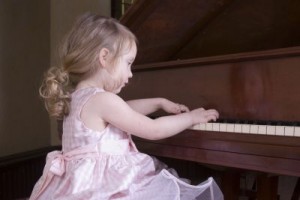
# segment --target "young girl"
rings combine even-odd
[[[222,193],[212,178],[196,186],[191,185],[177,178],[174,171],[167,169],[165,165],[154,158],[139,152],[131,138],[132,135],[151,140],[155,140],[170,137],[197,123],[218,119],[218,111],[200,108],[190,111],[186,106],[172,102],[163,98],[144,99],[125,102],[117,95],[132,76],[131,67],[137,53],[136,38],[128,29],[113,19],[90,14],[86,14],[79,19],[67,36],[61,50],[61,67],[51,67],[46,74],[40,90],[41,96],[45,99],[45,104],[50,116],[63,120],[62,151],[55,151],[48,154],[45,168],[42,176],[33,189],[30,199],[56,200],[96,200],[119,199],[125,200],[153,199],[162,200],[223,199]],[[175,114],[154,119],[145,116],[159,109]]]

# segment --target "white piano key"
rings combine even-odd
[[[269,135],[275,135],[276,133],[276,131],[275,126],[269,125],[267,125],[266,128],[266,134]]]
[[[267,126],[265,125],[258,125],[258,132],[256,133],[261,134],[267,134]]]
[[[199,130],[206,130],[206,123],[200,123],[199,126]]]
[[[284,136],[284,126],[275,126],[276,135],[283,136]]]
[[[213,129],[212,123],[206,123],[206,131],[212,131]]]
[[[284,135],[287,136],[294,136],[294,131],[295,127],[291,126],[285,126],[284,129]]]
[[[223,123],[220,123],[220,131],[223,132],[227,132],[227,124]]]
[[[231,124],[227,124],[226,129],[227,132],[234,132],[234,126],[236,125],[229,123]]]
[[[248,124],[242,124],[241,130],[242,128],[242,133],[250,133],[250,125]]]
[[[300,127],[295,127],[294,132],[294,136],[300,137]]]
[[[206,130],[201,127],[201,124],[195,124],[197,125],[193,125],[190,129],[195,130]]]
[[[220,124],[218,123],[212,123],[212,130],[215,131],[219,132],[220,130]]]
[[[258,134],[258,125],[252,124],[250,125],[250,129],[249,133],[254,134]]]
[[[198,124],[194,125],[188,129],[196,130],[200,130],[198,128]]]
[[[234,127],[234,132],[238,133],[242,133],[242,125],[240,124],[235,124]]]

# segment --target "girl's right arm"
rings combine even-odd
[[[91,100],[89,105],[93,107],[99,118],[117,127],[126,132],[139,137],[147,139],[154,140],[166,138],[174,135],[179,133],[184,130],[198,123],[204,123],[218,118],[218,112],[213,109],[207,110],[200,108],[193,110],[189,112],[182,113],[175,115],[166,116],[155,119],[151,119],[135,111],[123,100],[118,96],[111,93],[106,92],[96,94]]]
[[[185,105],[181,104],[175,103],[167,99],[163,98],[149,98],[147,99],[139,99],[131,100],[126,102],[132,109],[144,115],[147,115],[152,113],[160,109],[161,109],[168,113],[174,114],[178,114],[182,112],[188,112],[189,110]]]

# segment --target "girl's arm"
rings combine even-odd
[[[97,114],[98,120],[103,120],[117,127],[126,132],[139,137],[147,139],[154,140],[165,138],[172,136],[190,127],[195,124],[202,122],[202,123],[207,122],[211,120],[216,120],[218,117],[218,112],[212,109],[210,110],[205,110],[202,108],[196,109],[189,112],[181,113],[176,115],[166,116],[155,119],[151,119],[139,113],[134,110],[124,101],[120,97],[116,95],[111,93],[106,92],[104,93],[98,93],[89,101],[87,106],[91,106]]]
[[[177,114],[182,112],[186,112],[190,110],[185,106],[181,104],[178,104],[164,98],[150,98],[148,99],[140,99],[127,101],[127,103],[131,108],[137,112],[142,113],[140,114],[146,115],[150,114],[160,109],[161,109],[169,113]]]

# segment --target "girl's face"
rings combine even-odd
[[[127,49],[125,50],[123,54],[119,57],[115,67],[115,77],[120,81],[119,83],[119,87],[117,88],[115,92],[118,93],[119,93],[124,86],[128,83],[130,77],[131,79],[133,75],[131,69],[132,64],[134,61],[136,56],[137,50],[136,44],[134,43],[129,50]]]

